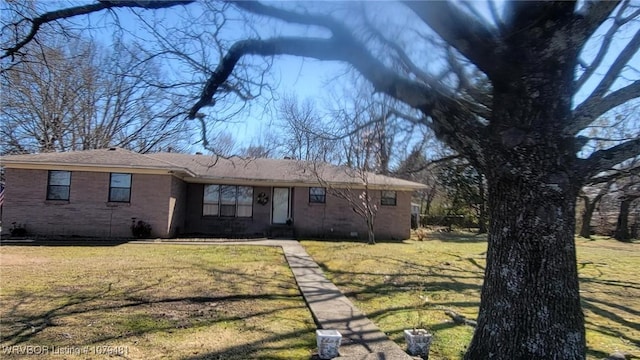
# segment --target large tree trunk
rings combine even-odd
[[[576,152],[573,138],[563,134],[562,127],[570,118],[573,66],[532,58],[530,65],[503,87],[494,87],[492,128],[490,143],[484,155],[487,164],[484,170],[488,185],[488,200],[490,217],[486,268],[477,327],[464,359],[471,360],[502,359],[554,359],[573,360],[585,358],[586,346],[583,314],[581,309],[574,240],[576,199],[582,182],[576,169]]]
[[[557,166],[553,156],[544,156],[532,161],[518,172],[494,173],[488,176],[489,188],[489,203],[491,211],[486,271],[477,330],[465,359],[583,359],[585,348],[583,317],[580,305],[574,241],[576,188],[572,185],[567,173]],[[500,348],[500,355],[494,352]]]
[[[582,214],[582,222],[579,234],[581,237],[589,239],[591,238],[591,223],[592,217],[596,207],[598,201],[601,197],[595,198],[593,202],[586,196],[582,197],[583,201],[584,199],[584,204],[585,208]]]
[[[490,223],[486,270],[477,329],[465,359],[583,359],[585,349],[583,319],[580,304],[574,242],[575,210],[575,198],[570,191],[559,191],[534,185],[522,180],[518,181],[503,178],[490,180],[489,202],[492,211]],[[499,348],[501,353],[494,353]]]
[[[622,198],[619,211],[616,227],[614,234],[614,239],[624,242],[629,242],[631,238],[629,231],[628,220],[629,212],[631,203],[638,197],[627,196]]]

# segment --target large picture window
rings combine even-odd
[[[246,186],[220,185],[205,185],[203,199],[203,216],[209,216],[232,217],[251,217],[253,205],[253,188]]]
[[[382,191],[381,194],[381,205],[392,206],[396,206],[397,200],[397,195],[396,191]]]
[[[309,203],[325,203],[326,201],[326,188],[322,187],[310,187],[309,190]]]
[[[132,175],[127,173],[110,173],[109,202],[130,202],[131,192]]]
[[[70,196],[70,191],[71,171],[58,171],[52,170],[48,172],[47,199],[48,200],[69,200]]]

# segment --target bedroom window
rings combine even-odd
[[[68,201],[70,197],[70,187],[71,171],[58,171],[52,170],[48,172],[47,196],[46,199],[49,200],[64,200]]]
[[[123,202],[127,203],[130,202],[131,192],[132,175],[127,173],[110,173],[109,202]]]
[[[397,200],[397,195],[396,191],[382,191],[381,194],[381,205],[392,206],[396,206]]]
[[[309,203],[320,203],[324,204],[326,201],[326,188],[322,187],[310,187],[309,190]]]

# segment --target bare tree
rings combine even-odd
[[[577,156],[589,139],[582,132],[605,113],[639,96],[640,86],[637,70],[629,63],[640,47],[640,33],[634,20],[640,16],[638,9],[624,1],[586,1],[506,2],[501,14],[491,5],[489,18],[474,10],[473,5],[440,1],[387,3],[369,3],[378,17],[339,3],[336,10],[309,4],[306,10],[300,4],[272,6],[250,1],[232,2],[238,12],[317,29],[308,36],[265,35],[232,40],[208,75],[206,84],[188,114],[193,119],[202,108],[219,105],[216,99],[238,81],[255,85],[255,78],[243,77],[245,60],[258,56],[270,59],[275,55],[290,55],[345,62],[358,71],[377,90],[424,114],[423,124],[432,128],[439,137],[487,177],[490,219],[486,268],[477,327],[465,359],[584,359],[586,350],[584,320],[580,303],[574,239],[576,198],[582,185],[594,176],[640,153],[640,138],[618,142],[606,148]],[[24,21],[31,25],[3,47],[3,57],[9,60],[35,39],[43,24],[75,16],[120,7],[169,8],[176,2],[100,1],[91,5],[48,12]],[[430,57],[450,58],[443,73],[429,66]],[[398,23],[379,25],[382,19]],[[434,44],[444,44],[446,51],[441,51]],[[585,96],[574,97],[580,90]]]
[[[586,238],[590,238],[591,232],[591,221],[594,211],[602,199],[607,197],[614,189],[619,189],[622,183],[626,186],[636,178],[640,169],[638,162],[640,158],[636,157],[615,165],[610,169],[597,174],[587,181],[580,193],[580,197],[583,201],[584,207],[579,235]],[[637,104],[633,105],[633,101],[612,111],[610,116],[604,116],[593,122],[585,132],[589,140],[582,151],[588,153],[592,153],[606,149],[615,144],[624,141],[629,141],[640,137],[640,129],[634,121],[626,121],[639,115]]]
[[[584,207],[581,218],[581,225],[579,235],[585,238],[590,238],[592,218],[595,211],[603,199],[609,198],[609,202],[616,198],[615,194],[622,194],[621,198],[625,198],[633,202],[635,192],[634,183],[638,181],[638,174],[640,173],[639,158],[631,159],[608,171],[602,173],[592,178],[582,189],[579,196],[583,201]],[[619,224],[624,225],[626,220],[619,218]],[[629,210],[628,205],[621,202],[621,206]],[[623,218],[628,218],[628,213]],[[625,233],[622,229],[620,234]],[[620,211],[624,210],[621,207]]]
[[[305,171],[309,171],[316,178],[320,185],[326,189],[327,194],[346,202],[351,208],[362,220],[366,226],[367,230],[367,243],[371,245],[376,243],[374,230],[376,217],[379,209],[378,204],[381,200],[381,195],[380,191],[384,189],[380,185],[374,186],[371,184],[375,174],[367,171],[365,167],[330,166],[326,163],[318,161],[312,162],[305,162]],[[341,178],[348,181],[334,181]]]
[[[362,123],[361,112],[352,112],[342,111],[337,132],[331,124],[324,124],[315,103],[309,100],[299,103],[296,97],[288,96],[280,103],[279,114],[283,123],[282,132],[284,153],[307,164],[305,170],[313,174],[322,187],[326,188],[327,194],[347,202],[351,208],[365,223],[367,230],[367,244],[375,244],[375,235],[374,228],[380,197],[375,195],[370,185],[370,179],[375,169],[371,164],[377,162],[376,155],[379,149],[374,129],[379,126],[380,120],[368,122],[365,127]],[[336,173],[335,168],[327,166],[329,162],[338,162],[343,160],[346,165],[339,167],[341,173]],[[346,177],[350,181],[336,184],[331,180],[337,177],[342,178]],[[336,157],[336,148],[342,146],[345,150],[344,155]],[[349,185],[348,182],[359,184],[356,186]]]
[[[248,146],[241,149],[239,154],[241,157],[252,158],[274,158],[280,156],[279,134],[269,131],[260,131],[258,135],[252,139]]]
[[[581,224],[579,232],[579,236],[590,239],[592,234],[591,223],[595,209],[604,196],[609,192],[610,187],[613,183],[613,180],[604,184],[598,184],[597,186],[585,187],[581,190],[580,197],[583,201],[584,208],[581,217]]]
[[[157,89],[146,87],[143,78],[159,74],[151,61],[140,66],[128,47],[117,43],[110,52],[93,42],[78,37],[67,40],[60,38],[51,47],[40,45],[20,63],[3,72],[1,79],[3,89],[0,132],[3,136],[2,152],[43,152],[96,149],[112,146],[123,147],[142,152],[157,150],[171,143],[177,147],[176,135],[185,128],[184,124],[171,117],[169,104]]]
[[[476,169],[467,162],[458,158],[454,158],[440,163],[437,169],[438,180],[447,196],[447,210],[446,217],[458,216],[462,217],[470,215],[476,219],[478,226],[478,233],[482,234],[487,232],[486,225],[488,218],[486,211],[486,196],[484,176]],[[450,230],[454,222],[453,218],[445,219]]]
[[[323,121],[314,102],[309,99],[304,100],[301,102],[293,95],[288,95],[281,100],[278,109],[282,139],[282,150],[285,156],[304,161],[318,162],[330,162],[334,159],[336,142],[326,136],[327,131],[324,127]]]
[[[618,197],[620,202],[614,237],[617,240],[624,242],[629,242],[631,239],[631,234],[629,231],[629,216],[632,205],[640,196],[640,177],[636,175],[634,176],[630,176],[617,182],[624,184],[618,190],[619,195]]]
[[[436,140],[431,132],[425,131],[419,143],[415,145],[406,157],[402,159],[392,172],[393,176],[427,185],[426,189],[417,191],[416,194],[419,198],[421,208],[420,213],[427,217],[431,215],[432,206],[438,195],[445,193],[438,181],[437,174],[441,165],[460,156],[452,155],[450,149],[445,149],[444,145]]]

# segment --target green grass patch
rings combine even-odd
[[[315,347],[315,325],[280,249],[271,247],[124,244],[112,247],[63,247],[0,246],[0,327],[2,359],[25,358],[23,353],[30,350],[44,352],[37,359],[60,359],[60,352],[81,352],[64,356],[71,359],[102,358],[111,355],[122,355],[132,359],[309,359]]]
[[[473,331],[472,327],[455,323],[444,311],[451,310],[470,319],[476,319],[485,264],[486,238],[468,233],[430,233],[427,241],[414,241],[379,243],[373,246],[355,242],[303,241],[305,248],[324,270],[326,275],[393,340],[404,347],[403,328],[419,327],[428,329],[435,334],[430,355],[430,360],[460,359],[471,339]],[[640,264],[640,244],[621,243],[611,239],[585,240],[577,237],[578,264],[581,286],[582,304],[586,319],[588,359],[600,359],[615,351],[623,351],[640,358],[640,282],[637,275]]]

